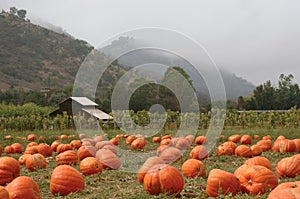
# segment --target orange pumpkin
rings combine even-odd
[[[117,155],[118,152],[115,146],[110,145],[106,145],[101,148],[103,149],[110,150],[111,151],[115,154]]]
[[[8,185],[6,188],[9,193],[10,199],[15,199],[19,198],[26,199],[40,199],[40,190],[38,184],[31,178],[27,176],[20,176],[16,178],[10,183]]]
[[[23,149],[22,151],[22,145],[19,143],[15,143],[10,146],[14,149],[14,153],[22,153]]]
[[[296,146],[295,142],[293,140],[285,139],[283,141],[282,139],[279,143],[279,152],[283,153],[290,152],[296,152],[297,149]]]
[[[217,151],[216,152],[218,156],[225,155],[233,155],[237,146],[236,145],[234,142],[228,141],[229,142],[225,142],[217,147]]]
[[[156,150],[158,155],[159,157],[162,152],[164,150],[170,146],[167,145],[161,145],[157,148],[158,149]]]
[[[180,159],[182,155],[180,150],[174,147],[168,147],[164,150],[163,150],[159,157],[167,164],[174,162],[175,162]]]
[[[50,192],[54,195],[58,195],[56,194],[63,195],[67,195],[73,192],[77,192],[83,190],[85,186],[84,179],[82,175],[74,168],[68,165],[59,165],[53,170],[50,181]]]
[[[165,135],[163,136],[162,136],[161,140],[168,139],[172,139],[172,136],[170,135]]]
[[[209,143],[208,142],[208,141],[206,137],[201,135],[201,136],[196,137],[195,142],[195,144],[200,145]]]
[[[79,149],[82,145],[82,144],[81,140],[72,140],[70,143],[70,144],[73,148],[74,149]]]
[[[208,157],[208,152],[204,146],[200,145],[196,146],[191,150],[191,151],[189,155],[189,158],[194,159],[202,160]]]
[[[98,174],[96,173],[101,173],[103,168],[101,163],[99,161],[98,162],[96,158],[92,157],[88,157],[84,159],[80,162],[80,170],[83,174],[87,176],[87,175]]]
[[[36,138],[35,134],[30,134],[27,136],[27,140],[30,141],[34,141]]]
[[[182,171],[184,175],[188,178],[203,177],[205,177],[206,173],[206,169],[204,164],[199,160],[195,159],[189,159],[185,161],[182,166]]]
[[[3,199],[9,199],[9,192],[2,186],[0,186],[0,198]]]
[[[131,142],[131,148],[138,149],[143,149],[145,146],[147,142],[144,138],[137,138]]]
[[[7,146],[4,148],[4,152],[7,154],[11,154],[15,153],[14,148],[11,146]]]
[[[69,144],[59,144],[57,147],[56,152],[59,154],[63,152],[68,150],[72,150],[74,148]]]
[[[262,140],[271,140],[272,142],[272,137],[269,135],[265,135],[267,136],[264,136],[263,135]]]
[[[260,138],[260,136],[256,134],[254,136],[253,134],[253,139],[255,139],[256,140]]]
[[[261,147],[260,146],[255,144],[256,145],[252,145],[250,148],[252,152],[253,157],[254,156],[258,156],[261,155],[263,151]]]
[[[243,135],[240,140],[241,144],[247,144],[245,145],[250,144],[248,145],[252,144],[252,139],[250,135]]]
[[[195,138],[195,136],[193,135],[188,135],[185,137],[189,140],[190,144],[190,146],[193,142]]]
[[[96,154],[96,148],[93,146],[84,146],[84,145],[80,147],[77,152],[77,157],[78,155],[79,160],[82,160],[87,157],[94,157]]]
[[[250,147],[246,145],[239,145],[235,150],[235,155],[241,157],[252,157],[252,151]]]
[[[162,139],[160,143],[160,145],[168,145],[171,141],[171,139],[169,138],[165,138],[167,139]]]
[[[143,183],[145,174],[146,174],[149,169],[153,166],[157,164],[164,164],[164,161],[160,158],[156,156],[152,156],[154,157],[149,157],[140,168],[137,175],[137,178],[140,183]]]
[[[115,138],[110,139],[110,142],[112,142],[112,144],[117,145],[115,146],[119,145],[118,138],[117,138],[113,137]]]
[[[63,134],[63,135],[60,136],[60,139],[63,140],[67,140],[68,138],[68,136]]]
[[[133,135],[131,135],[127,137],[125,141],[126,144],[131,144],[137,137]]]
[[[152,140],[152,142],[156,143],[160,143],[161,139],[160,137],[153,137]]]
[[[180,150],[186,150],[190,148],[190,142],[187,138],[183,137],[179,137],[181,138],[178,138],[175,144],[175,147],[179,149]]]
[[[244,162],[244,164],[249,165],[256,165],[263,166],[271,170],[272,172],[272,165],[271,163],[267,158],[258,156],[259,157],[254,157],[249,159]]]
[[[243,166],[238,168],[235,172],[235,176],[239,179],[241,186],[241,190],[249,194],[260,195],[258,194],[263,194],[273,189],[278,185],[278,181],[277,178],[271,170],[263,166],[258,166],[243,165]]]
[[[38,169],[41,169],[46,168],[46,160],[44,156],[38,153],[31,155],[27,157],[25,162],[26,168],[30,171],[34,171]]]
[[[233,196],[237,194],[240,190],[240,183],[236,176],[231,173],[218,169],[212,169],[209,173],[207,180],[206,191],[207,195],[211,197],[216,197],[221,193],[225,195],[229,193],[233,194],[231,195]]]
[[[111,142],[109,141],[100,141],[102,142],[97,142],[95,145],[95,146],[97,150],[101,149],[106,145],[116,146]]]
[[[31,142],[27,144],[27,147],[35,146],[39,145],[35,142]]]
[[[256,143],[256,145],[260,146],[262,148],[263,152],[270,150],[272,147],[272,141],[269,139],[263,139],[265,140],[261,140]]]
[[[4,185],[7,183],[12,181],[12,180],[20,175],[20,166],[17,160],[11,157],[1,157],[0,160],[0,185]]]
[[[24,154],[29,154],[34,155],[32,154],[38,153],[37,146],[29,146],[31,147],[26,147],[25,152],[24,150]]]
[[[276,175],[280,178],[286,178],[284,177],[294,178],[298,175],[300,175],[300,158],[296,156],[291,156],[293,157],[289,157],[281,159],[277,164],[276,169]]]
[[[19,164],[21,165],[25,165],[26,161],[26,159],[30,156],[32,155],[30,154],[24,154],[20,156],[18,160]]]
[[[41,135],[40,137],[39,135],[38,141],[39,143],[43,142],[44,144],[46,141],[46,137]]]
[[[293,139],[294,142],[296,146],[296,152],[300,152],[300,139]]]
[[[93,139],[96,143],[99,142],[103,141],[104,140],[103,136],[99,135],[95,136],[94,135]]]
[[[112,152],[109,150],[101,149],[97,151],[96,155],[96,159],[100,162],[102,163],[103,169],[112,169],[116,170],[120,168],[121,164],[121,163],[118,157]]]
[[[38,153],[42,154],[45,158],[46,157],[52,156],[52,151],[51,146],[45,143],[42,143],[38,145],[37,148]]]
[[[177,194],[181,192],[184,186],[184,181],[183,177],[178,170],[174,167],[170,165],[166,164],[156,164],[149,169],[144,178],[144,188],[149,194],[153,195],[157,195],[161,193],[172,194]]]
[[[267,199],[299,199],[300,197],[300,181],[297,181],[293,182],[286,182],[279,185],[269,194]]]
[[[241,135],[235,134],[236,135],[232,135],[228,137],[228,141],[233,141],[231,142],[238,143],[240,141],[241,137]]]
[[[76,152],[72,150],[69,150],[65,151],[57,155],[55,161],[56,159],[56,164],[59,165],[65,164],[68,165],[77,165],[78,159],[78,157],[76,153],[74,153]]]

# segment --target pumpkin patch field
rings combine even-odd
[[[107,130],[105,134],[89,136],[84,133],[77,134],[74,130],[6,132],[2,139],[1,145],[0,170],[0,198],[69,198],[201,198],[233,198],[241,199],[252,198],[300,198],[300,128],[278,128],[274,129],[252,128],[225,128],[215,144],[205,137],[206,131],[201,129],[196,135],[176,136],[176,131],[162,131],[151,137],[124,134],[121,130]],[[134,153],[134,158],[128,158],[124,157],[125,152]],[[144,154],[152,154],[149,158],[143,159]],[[209,151],[209,143],[213,146]]]

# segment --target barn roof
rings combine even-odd
[[[108,114],[107,114],[104,112],[96,108],[82,108],[82,110],[97,118],[101,120],[110,120],[114,118]]]
[[[97,106],[99,105],[89,99],[85,97],[70,97],[71,99],[84,106]]]

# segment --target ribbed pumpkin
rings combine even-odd
[[[200,145],[209,143],[208,142],[208,141],[206,137],[202,135],[197,137],[196,136],[195,143],[195,144]]]
[[[176,142],[175,147],[179,149],[180,150],[186,150],[190,148],[190,142],[187,138],[183,137],[179,137],[177,141]]]
[[[256,143],[256,145],[260,146],[262,148],[263,152],[270,150],[272,147],[272,141],[269,139],[264,139],[266,140],[261,140]]]
[[[235,134],[236,135],[232,135],[228,137],[228,141],[233,141],[231,142],[238,143],[240,141],[241,137],[241,135]]]
[[[172,136],[170,135],[165,135],[161,137],[161,140],[168,139],[172,139]]]
[[[84,145],[80,147],[77,152],[77,157],[78,155],[79,160],[82,160],[87,157],[94,157],[96,154],[96,148],[93,146],[84,146]]]
[[[143,183],[144,177],[148,170],[153,166],[157,164],[164,164],[164,161],[160,158],[156,156],[152,156],[154,157],[149,157],[140,168],[137,175],[137,178],[140,183]]]
[[[256,134],[254,136],[253,134],[253,139],[255,139],[256,140],[260,138],[260,136]]]
[[[296,152],[297,150],[296,145],[294,141],[289,139],[283,139],[285,140],[281,140],[279,143],[279,152],[283,153],[290,152]]]
[[[38,184],[31,178],[27,176],[20,176],[16,178],[10,183],[8,185],[6,188],[9,193],[10,199],[40,199],[40,190]]]
[[[294,142],[296,146],[296,152],[300,152],[300,139],[293,139]]]
[[[40,137],[39,135],[38,142],[41,143],[44,142],[42,143],[46,142],[46,137],[41,135]]]
[[[7,190],[2,186],[0,186],[0,198],[3,199],[10,199],[9,196],[9,194]]]
[[[110,139],[110,142],[116,146],[119,145],[118,138],[114,137],[115,138]]]
[[[257,166],[243,165],[236,170],[234,174],[239,180],[240,182],[242,191],[243,191],[249,194],[254,194],[256,195],[263,194],[275,188],[278,184],[278,180],[277,178],[271,170],[263,166]]]
[[[209,173],[207,180],[206,191],[207,195],[211,197],[217,197],[219,193],[221,193],[225,195],[229,193],[231,193],[233,196],[237,194],[240,190],[240,183],[236,176],[231,173],[218,169],[212,169]]]
[[[74,153],[76,152],[72,150],[68,150],[66,151],[65,151],[57,155],[55,160],[57,165],[63,165],[61,164],[68,165],[77,165],[78,159],[78,157],[76,153]]]
[[[62,143],[60,142],[62,141],[56,140],[52,142],[51,147],[52,151],[55,152],[56,152],[58,145]]]
[[[272,149],[272,151],[277,152],[281,151],[280,150],[279,145],[281,141],[281,140],[285,140],[286,138],[284,136],[281,136],[277,137],[277,138],[273,144]]]
[[[24,152],[24,154],[29,154],[34,155],[32,154],[38,153],[37,146],[35,145],[33,146],[27,146]]]
[[[149,194],[153,195],[157,195],[161,193],[172,194],[177,194],[181,192],[184,186],[184,181],[183,177],[179,171],[174,167],[170,165],[166,164],[156,164],[149,169],[144,178],[144,188]]]
[[[20,166],[17,160],[11,157],[1,157],[0,160],[0,185],[4,185],[7,183],[12,181],[12,180],[20,175]]]
[[[116,147],[111,145],[106,145],[101,148],[103,149],[110,150],[111,151],[117,155],[118,152]]]
[[[30,156],[32,155],[30,154],[24,154],[20,156],[18,160],[19,164],[21,165],[25,165],[26,161],[26,159]]]
[[[99,142],[103,141],[104,140],[103,136],[99,135],[97,135],[93,137],[93,139],[96,143]]]
[[[99,161],[98,162],[96,158],[92,157],[88,157],[84,159],[80,162],[80,170],[83,174],[87,176],[87,175],[98,174],[96,173],[101,173],[103,168],[101,163]]]
[[[4,152],[7,154],[14,154],[15,152],[13,147],[11,146],[7,146],[4,148]]]
[[[38,169],[41,169],[46,168],[46,162],[47,164],[45,157],[42,155],[38,153],[36,154],[34,154],[27,157],[25,162],[26,168],[30,171],[34,171]]]
[[[300,197],[300,181],[297,181],[293,182],[287,182],[280,184],[269,194],[267,199],[299,199]]]
[[[167,139],[162,139],[160,143],[160,145],[168,145],[171,141],[171,139],[169,138],[165,138]]]
[[[143,138],[137,138],[131,142],[131,148],[138,149],[143,149],[147,143],[147,141]]]
[[[163,150],[159,157],[167,164],[174,162],[175,162],[180,159],[182,155],[180,150],[174,147],[168,147],[164,150]]]
[[[189,158],[194,159],[202,160],[208,157],[208,152],[204,146],[200,145],[199,146],[195,146],[191,151],[189,155]]]
[[[292,178],[297,177],[295,176],[300,175],[300,158],[296,156],[291,156],[293,157],[289,157],[281,159],[277,164],[276,169],[276,174],[279,178],[283,178],[287,177]]]
[[[19,143],[14,143],[10,146],[14,149],[14,153],[22,153],[23,152],[22,147],[23,146]]]
[[[234,142],[228,141],[229,142],[225,142],[217,147],[217,151],[216,152],[218,156],[225,155],[233,155],[237,146],[236,145]]]
[[[260,146],[255,144],[256,145],[252,145],[250,148],[252,152],[253,157],[254,156],[258,156],[261,155],[263,151],[261,147]]]
[[[98,142],[95,144],[95,148],[98,150],[103,148],[104,146],[109,145],[110,145],[114,147],[115,146],[112,142],[108,141],[100,141],[102,142]]]
[[[27,147],[35,146],[39,145],[35,142],[33,141],[29,143],[28,142]]]
[[[112,169],[116,170],[120,168],[121,164],[121,163],[119,159],[114,153],[109,150],[103,149],[99,149],[96,154],[96,158],[98,161],[102,163],[103,169]]]
[[[190,144],[190,145],[194,142],[195,136],[193,135],[188,135],[185,137],[189,140]]]
[[[68,138],[68,136],[64,134],[62,134],[61,136],[60,134],[60,139],[63,140],[69,139]]]
[[[57,147],[56,152],[59,154],[63,152],[68,150],[72,150],[73,149],[71,145],[69,144],[59,144]]]
[[[70,143],[70,144],[73,148],[74,149],[79,149],[82,145],[82,144],[81,140],[72,140]]]
[[[127,137],[125,141],[126,144],[131,144],[137,137],[133,135],[131,135]]]
[[[161,139],[160,137],[153,137],[152,140],[152,142],[156,143],[160,143]]]
[[[249,159],[244,162],[244,164],[249,165],[256,165],[263,166],[271,170],[272,172],[272,165],[270,161],[267,158],[259,156],[258,157],[254,157]]]
[[[268,135],[266,135],[262,137],[262,140],[271,140],[272,142],[272,136]]]
[[[170,146],[167,145],[160,145],[157,149],[156,151],[158,155],[159,156],[162,152],[164,150]]]
[[[34,141],[36,138],[35,134],[30,134],[27,136],[27,140],[30,141]]]
[[[185,161],[182,166],[182,171],[184,175],[188,178],[203,177],[205,177],[206,173],[206,169],[204,164],[199,160],[195,159],[189,159]]]
[[[235,155],[241,157],[252,157],[252,151],[250,147],[246,145],[240,145],[236,147],[235,151]]]
[[[241,144],[245,144],[248,145],[252,144],[252,139],[250,135],[243,135],[240,140]]]
[[[85,186],[83,176],[74,168],[68,165],[59,165],[53,170],[50,181],[50,192],[54,195],[60,194],[61,195],[67,195],[73,192],[77,192],[83,190]]]
[[[46,157],[52,156],[52,152],[53,152],[50,145],[49,145],[45,143],[42,143],[38,145],[37,148],[38,153],[42,154],[45,158]]]

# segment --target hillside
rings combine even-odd
[[[74,39],[66,35],[60,34],[33,24],[28,21],[6,13],[2,13],[0,16],[0,36],[1,40],[0,45],[0,72],[1,80],[0,89],[7,89],[11,87],[17,88],[37,90],[41,89],[42,87],[59,88],[73,84],[74,78],[79,67],[86,56],[93,48],[87,42]]]

